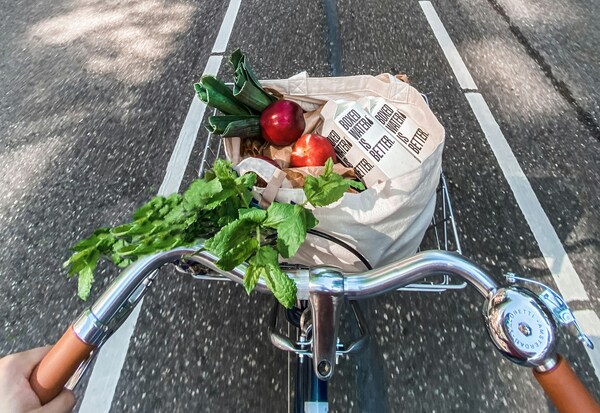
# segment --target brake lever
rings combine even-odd
[[[546,285],[540,282],[533,280],[517,276],[516,274],[510,272],[504,275],[508,283],[515,284],[527,284],[534,285],[544,290],[537,296],[550,311],[556,323],[563,325],[571,335],[575,337],[590,349],[594,349],[594,345],[591,339],[585,333],[577,321],[572,311],[562,297],[562,296]]]

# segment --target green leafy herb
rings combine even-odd
[[[294,255],[305,239],[307,231],[315,226],[317,222],[312,213],[302,206],[289,204],[276,203],[272,203],[267,210],[267,217],[263,224],[265,226],[277,229],[277,247],[280,253],[284,258],[288,258]]]
[[[203,179],[193,181],[183,195],[173,194],[168,197],[157,196],[136,211],[131,222],[111,228],[103,228],[96,231],[88,238],[77,243],[72,249],[74,253],[63,265],[69,268],[70,276],[79,275],[78,295],[84,300],[88,297],[93,280],[93,275],[99,258],[103,257],[121,267],[125,267],[140,257],[180,246],[196,244],[199,239],[211,237],[223,227],[238,219],[238,209],[248,207],[251,197],[251,190],[256,178],[251,176],[241,179],[233,170],[229,162],[218,159],[215,163],[211,180]]]
[[[343,178],[342,176],[333,172],[333,162],[330,157],[326,162],[323,174],[317,177],[307,176],[305,180],[304,189],[308,202],[316,207],[322,206],[326,206],[340,199],[347,190],[351,187],[361,190],[365,189],[364,184]]]
[[[289,278],[287,274],[280,269],[278,261],[278,254],[276,250],[269,246],[262,246],[251,259],[244,280],[244,285],[249,294],[260,278],[264,279],[268,287],[283,306],[290,309],[295,304],[297,288],[294,282]]]
[[[201,239],[205,239],[204,248],[219,257],[217,264],[221,269],[228,271],[245,262],[249,264],[244,280],[244,287],[249,294],[261,278],[281,304],[288,308],[294,305],[296,298],[296,287],[294,281],[279,267],[278,256],[288,258],[293,256],[304,241],[308,230],[316,226],[318,222],[311,211],[302,205],[272,203],[267,210],[251,207],[252,189],[257,179],[255,174],[238,175],[228,161],[217,160],[210,171],[206,173],[204,178],[193,181],[182,194],[173,194],[167,197],[157,196],[134,212],[132,221],[112,228],[102,228],[72,247],[73,255],[63,264],[69,268],[69,276],[78,276],[78,295],[83,299],[87,298],[91,290],[94,272],[100,258],[108,259],[123,269],[140,257],[181,246],[197,245]],[[332,172],[333,163],[329,160],[324,174],[305,185],[305,192],[309,202],[316,206],[325,205],[336,201],[351,184],[340,176]]]

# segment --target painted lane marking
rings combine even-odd
[[[430,1],[419,1],[424,13],[441,47],[461,85],[464,94],[472,109],[512,191],[532,231],[560,293],[567,301],[580,300],[589,302],[589,298],[579,276],[573,266],[561,242],[510,147],[498,124],[481,94],[475,92],[476,88],[464,87],[466,80],[459,78],[457,72],[462,74],[463,70],[468,73],[468,79],[472,79],[468,71]],[[575,311],[575,316],[581,324],[583,329],[590,335],[596,346],[594,350],[586,349],[597,377],[600,381],[600,319],[594,311],[588,310]],[[456,55],[460,63],[456,69]]]
[[[538,243],[545,260],[561,293],[566,301],[581,300],[589,300],[579,276],[575,270],[554,229],[543,209],[528,180],[521,168],[500,128],[481,94],[473,92],[464,92],[466,97],[488,141],[524,215]],[[437,14],[430,1],[419,1],[421,6],[446,56],[456,53],[465,71],[468,71]],[[442,37],[438,37],[438,33],[443,33]],[[446,49],[452,50],[451,54]]]
[[[578,311],[574,311],[574,315],[583,330],[591,339],[594,345],[594,349],[592,350],[585,346],[586,351],[591,361],[597,376],[599,375],[600,371],[600,319],[596,313],[592,310],[580,310]]]
[[[548,267],[561,294],[566,301],[583,300],[590,300],[579,277],[572,264],[557,234],[549,220],[527,178],[524,173],[483,97],[478,93],[464,93],[467,99],[508,182],[537,242]]]
[[[463,60],[446,30],[437,13],[430,1],[418,1],[432,29],[434,34],[444,53],[452,69],[452,70],[462,89],[477,90],[477,86],[474,81]]]
[[[104,345],[98,354],[78,413],[109,413],[115,392],[127,354],[131,338],[134,332],[143,302],[143,298],[124,323]],[[192,151],[206,110],[206,105],[194,95],[183,125],[168,164],[163,181],[158,191],[158,195],[168,195],[179,190]],[[239,9],[241,0],[231,0],[214,45],[212,54],[225,52]],[[223,56],[210,55],[202,75],[212,74],[216,75],[219,71]]]
[[[109,412],[122,368],[125,361],[130,341],[135,329],[143,301],[143,298],[135,309],[116,332],[103,346],[96,359],[84,397],[79,412],[84,413]],[[207,106],[194,95],[193,99],[167,167],[163,181],[157,194],[166,196],[178,190],[182,180]],[[223,56],[210,56],[207,63],[203,74],[217,75]]]
[[[158,194],[166,196],[174,192],[178,191],[187,167],[192,150],[206,110],[206,106],[194,93],[194,95],[174,149],[168,164],[166,172]],[[210,56],[206,65],[203,75],[216,75],[220,67],[223,57],[221,56]]]
[[[230,2],[223,21],[216,39],[211,53],[213,54],[224,53],[227,47],[229,40],[239,9],[242,0],[231,0]]]

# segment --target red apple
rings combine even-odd
[[[260,127],[263,138],[269,143],[280,146],[286,146],[295,142],[303,133],[305,126],[305,122],[302,108],[294,102],[283,100],[278,100],[267,106],[261,114],[260,119]]]
[[[336,155],[333,147],[327,138],[317,134],[303,134],[296,142],[293,147],[290,162],[290,167],[319,166],[323,166],[330,157],[336,162]]]

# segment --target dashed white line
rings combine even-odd
[[[212,54],[223,53],[225,52],[236,18],[242,0],[231,0],[230,2],[223,21],[212,50]]]
[[[522,169],[512,151],[506,139],[482,95],[473,91],[475,83],[430,1],[419,1],[421,7],[451,67],[455,74],[491,148],[536,240],[561,295],[568,301],[578,300],[589,301],[588,295],[561,242]],[[585,331],[589,331],[597,345],[600,337],[600,319],[593,310],[584,310],[575,312]],[[597,349],[592,351],[587,349],[597,376],[600,380],[600,356]]]
[[[594,311],[590,310],[581,310],[577,311],[574,311],[574,315],[583,330],[591,339],[594,345],[593,351],[586,346],[585,348],[595,370],[597,377],[600,371],[600,351],[598,350],[600,347],[600,319]]]
[[[463,60],[446,30],[437,13],[430,1],[420,1],[419,3],[432,29],[434,34],[440,45],[462,89],[476,90],[477,87]]]
[[[143,300],[141,300],[129,317],[115,333],[102,347],[96,359],[82,402],[79,413],[109,413],[115,392],[126,357],[131,339],[138,319]],[[206,110],[206,105],[194,95],[172,154],[170,158],[164,178],[158,192],[159,195],[168,195],[179,190],[192,151]],[[241,0],[231,0],[211,53],[223,53],[226,49],[240,5]],[[211,55],[207,62],[203,75],[217,75],[224,56]]]
[[[103,346],[97,357],[79,412],[86,413],[109,412],[116,387],[120,376],[120,372],[125,361],[130,340],[135,328],[143,302],[143,298],[134,310],[123,324]],[[158,192],[159,195],[168,195],[178,190],[182,180],[207,106],[194,96],[167,167],[166,173]],[[222,60],[222,56],[210,56],[203,73],[217,75]]]
[[[480,125],[508,183],[514,194],[518,204],[536,239],[543,256],[562,296],[566,301],[581,300],[589,300],[587,293],[562,244],[524,173],[483,97],[478,93],[464,93]]]
[[[174,149],[168,164],[164,179],[158,193],[160,195],[168,195],[178,190],[188,164],[191,153],[207,106],[195,95],[194,95],[186,117]],[[204,71],[202,75],[216,75],[220,67],[223,57],[221,56],[210,56]]]

